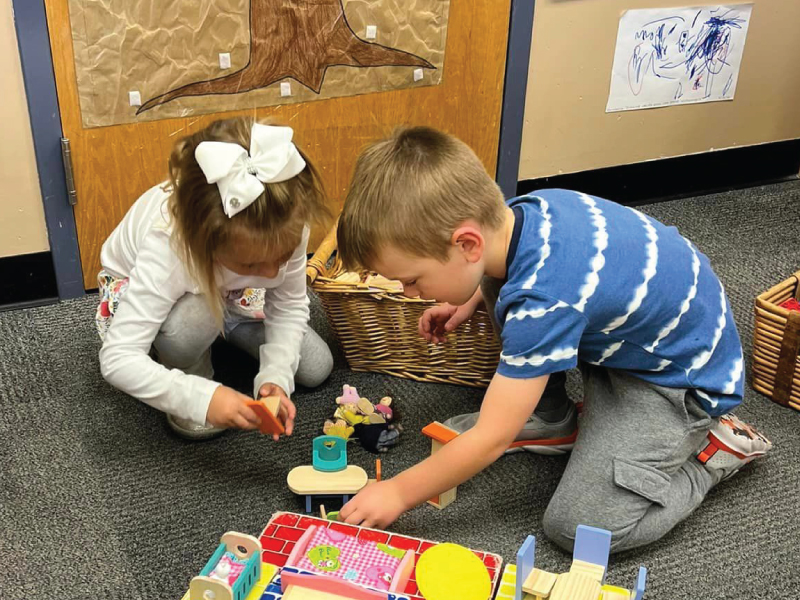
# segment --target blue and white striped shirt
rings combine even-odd
[[[500,374],[514,378],[532,378],[575,367],[578,361],[626,371],[639,378],[667,387],[692,389],[704,409],[713,416],[725,414],[741,402],[743,395],[743,358],[740,340],[723,286],[711,268],[708,258],[674,229],[630,208],[578,192],[552,189],[509,200],[517,220],[509,254],[507,281],[501,290],[496,307],[497,319],[503,324]]]

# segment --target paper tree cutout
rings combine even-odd
[[[433,65],[422,58],[407,52],[364,41],[357,37],[347,21],[341,0],[251,0],[250,11],[251,45],[249,61],[241,70],[219,78],[187,84],[146,101],[138,110],[138,114],[181,97],[221,94],[238,94],[265,87],[289,76],[319,95],[327,67],[340,65],[356,67],[409,66],[433,69]]]

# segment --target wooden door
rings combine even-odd
[[[321,171],[334,214],[339,212],[357,154],[364,145],[388,134],[396,124],[432,125],[460,137],[474,149],[492,175],[496,168],[510,6],[510,0],[451,0],[443,80],[436,86],[339,98],[249,110],[259,118],[270,116],[295,128],[299,141]],[[221,115],[215,114],[84,129],[81,120],[67,0],[45,0],[64,136],[70,139],[78,201],[75,212],[85,287],[95,288],[101,245],[140,193],[166,178],[166,162],[176,137],[199,130]],[[321,240],[325,232],[316,231],[312,237],[312,248]]]

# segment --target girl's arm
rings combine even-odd
[[[181,263],[170,247],[169,232],[154,228],[143,240],[135,265],[130,275],[130,282],[106,336],[100,355],[100,364],[103,377],[113,386],[162,411],[200,423],[205,423],[207,410],[213,394],[220,384],[198,376],[188,375],[177,369],[170,370],[152,360],[149,355],[152,344],[176,302],[190,289]]]
[[[267,383],[277,384],[290,396],[294,390],[294,377],[299,364],[301,343],[308,327],[309,312],[309,301],[306,290],[306,253],[310,231],[306,227],[300,244],[287,264],[284,281],[279,287],[266,290],[264,311],[265,315],[265,342],[260,349],[260,370],[254,381],[254,396],[258,397],[260,388]]]

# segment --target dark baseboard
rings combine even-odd
[[[800,167],[800,140],[790,140],[760,145],[744,147],[607,168],[571,174],[566,174],[518,182],[517,194],[522,195],[538,189],[551,188],[572,189],[616,201],[623,204],[634,205],[736,189],[797,178]]]
[[[0,258],[0,310],[36,306],[58,302],[58,292],[54,267],[51,252],[43,252]]]

